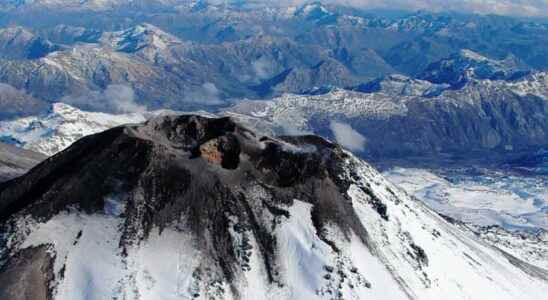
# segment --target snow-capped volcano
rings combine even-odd
[[[193,115],[157,117],[143,124],[119,127],[82,139],[66,150],[30,171],[27,175],[0,187],[0,219],[3,235],[0,298],[5,299],[259,299],[542,299],[548,291],[548,271],[526,264],[507,253],[482,243],[469,231],[457,228],[391,184],[369,165],[328,141],[315,136],[285,137],[264,137],[243,127],[229,118],[212,119]]]

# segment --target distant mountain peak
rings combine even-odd
[[[148,23],[143,23],[121,31],[104,33],[101,39],[104,43],[110,44],[111,47],[118,51],[125,52],[136,52],[145,48],[153,48],[159,50],[164,50],[170,45],[182,43],[179,39],[157,27]]]
[[[385,76],[369,82],[350,88],[352,90],[364,93],[371,93],[380,92],[395,96],[418,96],[431,97],[438,96],[444,90],[448,88],[448,85],[444,84],[436,84],[423,80],[416,79],[400,74],[394,74]]]
[[[463,49],[449,57],[430,64],[423,73],[418,76],[421,79],[427,80],[436,83],[446,83],[458,88],[467,82],[472,79],[509,80],[514,80],[520,78],[529,73],[522,68],[522,64],[513,56],[509,56],[503,60],[492,59],[469,49]]]
[[[328,9],[329,8],[320,1],[315,1],[313,2],[307,3],[303,5],[296,10],[294,14],[296,17],[300,17],[305,19],[309,21],[313,21],[318,22],[322,20],[336,15]]]

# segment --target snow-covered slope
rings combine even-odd
[[[548,269],[548,231],[542,230],[533,233],[517,232],[512,232],[498,226],[489,226],[485,227],[471,227],[471,230],[475,231],[477,235],[487,242],[531,264],[542,268],[546,270]],[[466,226],[470,228],[470,224]]]
[[[477,169],[472,172],[462,169],[441,169],[433,170],[397,167],[387,170],[383,174],[388,179],[403,189],[409,194],[426,204],[437,212],[442,214],[456,225],[461,226],[476,233],[483,240],[531,264],[548,269],[548,219],[546,213],[546,209],[548,202],[548,178],[544,175],[514,173],[508,170]]]
[[[258,135],[227,118],[215,119],[187,115],[152,119],[145,124],[120,127],[85,138],[9,185],[0,187],[0,221],[3,225],[3,238],[0,298],[24,299],[35,294],[37,299],[158,299],[200,298],[229,299],[543,299],[548,291],[548,271],[534,267],[481,241],[471,231],[451,224],[392,184],[371,167],[334,144],[315,136],[269,138]]]
[[[8,121],[0,121],[0,138],[3,142],[11,144],[27,149],[42,153],[49,156],[54,154],[64,149],[82,137],[95,133],[103,131],[122,124],[143,122],[146,118],[145,114],[135,113],[117,115],[82,111],[67,104],[61,103],[53,103],[49,110],[42,114]]]

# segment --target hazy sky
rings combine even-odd
[[[321,1],[327,3],[327,2],[343,4],[365,8],[381,8],[418,10],[445,11],[449,10],[485,14],[493,14],[544,17],[548,16],[548,0],[394,0],[390,1],[372,0],[325,0]],[[264,2],[276,3],[283,5],[298,5],[312,1],[300,0],[258,0]]]

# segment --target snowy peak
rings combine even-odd
[[[174,57],[172,52],[173,48],[179,45],[183,45],[183,42],[176,37],[164,31],[157,27],[147,23],[142,24],[117,32],[104,32],[100,39],[100,43],[118,52],[133,54],[145,59],[154,63],[163,63],[178,62]]]
[[[172,45],[182,43],[179,39],[163,31],[157,27],[147,23],[144,23],[139,25],[132,27],[122,31],[105,33],[101,39],[103,43],[107,44],[117,51],[133,53],[147,49],[153,49],[158,51],[163,50]]]
[[[74,120],[78,118],[81,111],[80,111],[76,108],[68,104],[58,102],[52,104],[50,109],[49,112],[50,114],[62,117],[66,119],[72,119]]]
[[[461,87],[467,82],[472,79],[507,80],[514,80],[523,77],[529,73],[523,70],[519,61],[515,58],[510,56],[503,60],[496,60],[488,58],[471,50],[464,49],[459,52],[446,59],[430,64],[424,72],[418,76],[419,78],[430,81],[434,83],[446,83],[456,87]]]
[[[300,7],[295,11],[294,16],[296,17],[303,18],[308,21],[321,22],[336,16],[335,14],[331,12],[328,8],[318,1],[314,2],[311,2]]]
[[[334,294],[339,299],[462,299],[467,297],[481,299],[540,299],[548,292],[547,271],[529,265],[508,254],[482,243],[469,231],[455,227],[391,184],[369,165],[353,156],[337,145],[316,136],[270,137],[259,135],[229,118],[209,118],[193,115],[156,117],[142,124],[124,126],[86,137],[18,179],[0,187],[0,219],[3,239],[0,248],[3,257],[0,278],[11,278],[0,289],[1,298],[17,299],[17,288],[44,289],[48,299],[126,298],[137,299],[161,299],[203,297],[218,299],[332,299]],[[20,269],[30,270],[33,280],[21,275]],[[30,267],[38,264],[44,266],[39,272]],[[94,283],[94,289],[85,288],[90,281]]]

